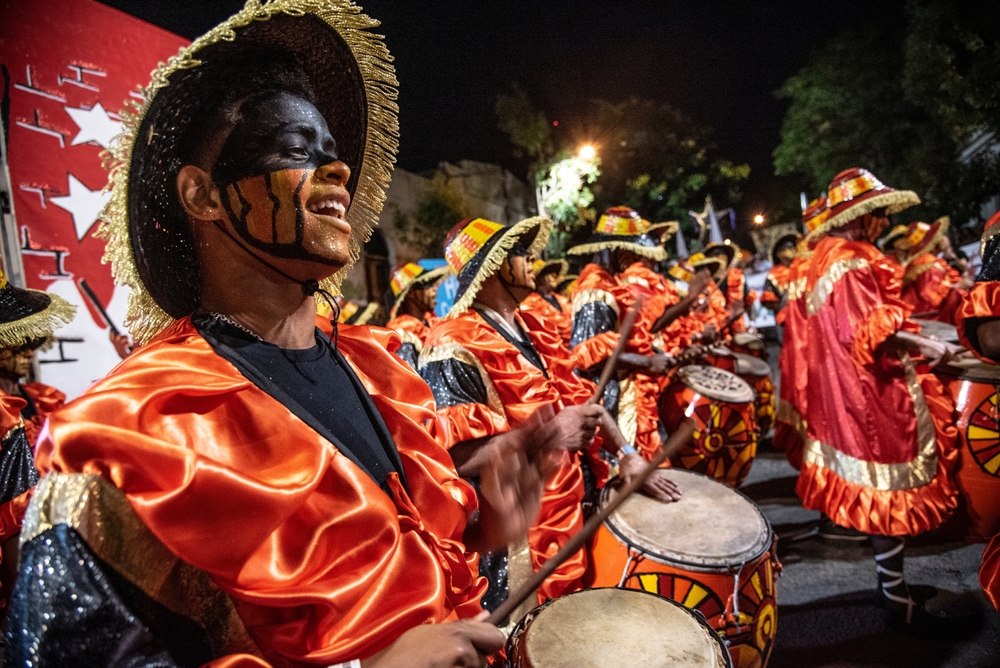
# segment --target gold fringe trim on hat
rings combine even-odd
[[[667,256],[666,252],[661,246],[651,247],[642,246],[633,242],[612,240],[606,240],[604,241],[587,243],[572,247],[566,251],[567,254],[576,255],[591,255],[609,249],[613,250],[616,249],[628,250],[636,254],[658,262],[665,260]]]
[[[349,324],[358,325],[368,325],[377,313],[380,306],[377,302],[370,302],[365,307],[363,311],[356,318],[354,322]]]
[[[877,209],[885,207],[887,216],[898,213],[912,206],[920,204],[920,198],[915,192],[907,190],[901,190],[877,195],[853,205],[836,215],[831,216],[814,230],[807,235],[807,241],[813,243],[833,229],[844,225],[860,217]]]
[[[411,288],[424,283],[433,282],[445,278],[451,271],[449,266],[446,265],[432,270],[428,270],[421,274],[410,282],[400,293],[395,299],[389,313],[389,319],[391,320],[396,317],[398,308],[402,304]]]
[[[50,299],[50,303],[44,310],[11,322],[0,324],[0,348],[19,347],[38,339],[47,339],[51,337],[54,331],[70,323],[75,317],[76,307],[57,295],[50,293],[45,293]],[[30,292],[42,292],[32,290]]]
[[[535,216],[521,221],[507,229],[497,233],[503,235],[490,250],[475,276],[464,293],[457,295],[454,303],[445,318],[449,319],[457,316],[469,308],[472,304],[481,287],[483,282],[497,271],[510,250],[520,238],[537,226],[538,231],[532,243],[527,250],[529,255],[537,255],[546,247],[553,225],[553,220],[543,216]]]
[[[934,224],[939,224],[938,228],[930,237],[920,244],[917,250],[911,250],[910,257],[905,261],[904,266],[909,266],[915,259],[921,255],[929,252],[946,235],[950,225],[950,216],[944,216],[936,220]]]
[[[248,0],[241,11],[182,49],[152,73],[149,85],[141,91],[144,103],[126,99],[121,114],[123,131],[112,147],[101,155],[110,174],[105,190],[111,189],[111,197],[100,215],[101,223],[95,235],[107,242],[102,262],[111,264],[115,281],[130,288],[125,324],[137,345],[143,345],[174,321],[155,301],[141,281],[132,252],[128,226],[128,180],[132,150],[136,142],[139,128],[157,92],[169,85],[169,77],[175,72],[201,65],[196,55],[201,49],[219,42],[237,40],[236,30],[257,21],[265,21],[280,13],[294,16],[315,15],[333,28],[347,44],[355,58],[364,83],[367,111],[367,139],[357,187],[346,217],[352,228],[349,244],[350,260],[340,271],[320,283],[321,287],[337,295],[343,279],[360,255],[362,244],[369,240],[383,206],[398,146],[398,84],[390,55],[381,36],[367,31],[380,25],[349,0]]]

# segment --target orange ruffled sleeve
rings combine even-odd
[[[984,361],[991,362],[995,361],[982,356],[978,340],[978,327],[985,321],[996,318],[1000,318],[1000,281],[983,281],[975,283],[971,290],[964,295],[955,315],[957,332],[961,343]]]
[[[873,249],[867,260],[867,268],[855,269],[846,272],[841,280],[845,282],[846,291],[841,294],[848,295],[839,306],[852,314],[853,326],[852,356],[857,363],[866,366],[873,364],[875,350],[891,336],[902,329],[913,308],[900,298],[901,286],[898,271],[879,253]],[[906,329],[918,331],[917,327],[906,324]]]

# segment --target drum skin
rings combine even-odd
[[[761,554],[744,562],[708,567],[702,564],[692,565],[657,558],[643,553],[651,551],[648,546],[631,545],[605,521],[592,539],[591,578],[593,587],[617,587],[625,574],[624,587],[643,590],[664,596],[702,614],[710,626],[726,641],[735,668],[765,668],[772,650],[777,628],[776,572],[780,570],[770,534],[763,541],[771,546]],[[733,595],[739,573],[738,620],[734,614]],[[702,521],[711,526],[712,517],[704,517]],[[684,490],[683,480],[677,479],[678,485]],[[752,502],[744,498],[746,503],[753,506]]]
[[[631,668],[734,668],[730,657],[720,639],[704,620],[672,600],[642,591],[603,588],[580,591],[549,601],[525,615],[510,634],[505,652],[508,668],[601,668],[627,665]]]
[[[768,434],[775,423],[776,409],[776,400],[774,392],[774,386],[770,373],[762,376],[742,373],[738,372],[736,356],[710,353],[703,356],[704,363],[737,374],[747,382],[754,390],[756,396],[754,403],[758,429],[758,440]],[[733,346],[732,352],[749,355],[766,361],[764,356],[767,352],[740,348]]]
[[[748,475],[756,453],[758,434],[754,402],[734,403],[711,399],[698,394],[679,381],[675,381],[662,393],[659,406],[660,417],[668,433],[675,431],[685,418],[685,412],[691,403],[696,403],[691,417],[697,425],[692,442],[684,446],[671,460],[672,465],[707,475],[732,487],[738,487]]]
[[[1000,531],[1000,423],[998,419],[998,390],[1000,386],[1000,378],[991,380],[981,379],[974,380],[960,378],[947,381],[948,391],[954,399],[958,416],[956,426],[959,433],[959,465],[956,475],[956,480],[968,514],[967,539],[974,541],[987,541]]]

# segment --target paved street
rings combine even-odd
[[[780,537],[779,552],[784,568],[778,583],[779,618],[776,644],[769,668],[877,668],[894,667],[919,668],[995,668],[1000,665],[1000,617],[985,601],[978,586],[977,575],[983,544],[967,545],[949,536],[949,526],[909,541],[905,569],[909,583],[933,584],[949,597],[949,607],[982,612],[982,622],[959,642],[942,642],[898,633],[886,628],[873,597],[877,580],[870,545],[833,546],[815,537],[794,541],[819,515],[803,509],[794,493],[796,471],[786,462],[782,453],[766,450],[761,452],[742,490],[760,505]]]

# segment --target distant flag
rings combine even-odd
[[[689,256],[689,252],[687,248],[683,233],[679,230],[676,236],[677,248],[677,255],[680,260],[686,260]]]

